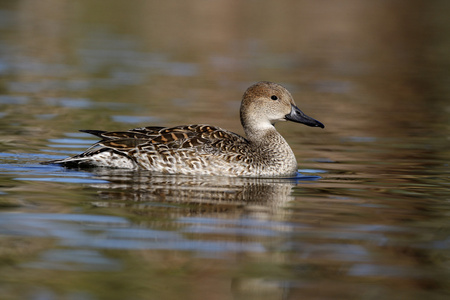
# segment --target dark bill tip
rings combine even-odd
[[[320,122],[308,116],[302,112],[299,108],[294,105],[291,105],[291,112],[284,117],[288,120],[299,123],[312,127],[317,127],[324,128],[325,126]]]

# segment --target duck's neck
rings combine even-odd
[[[270,141],[274,139],[277,140],[281,138],[281,140],[282,140],[286,143],[284,139],[278,132],[273,125],[269,124],[268,124],[263,127],[259,126],[245,126],[244,129],[246,135],[248,140],[252,143],[255,144],[266,143],[270,143]]]
[[[278,168],[283,174],[294,173],[297,169],[297,162],[294,153],[287,142],[275,128],[272,124],[271,126],[263,130],[259,127],[257,131],[247,127],[245,131],[248,140],[253,149],[253,153],[258,155],[263,160],[270,161],[274,168]]]
[[[291,149],[287,142],[275,128],[272,124],[271,127],[264,130],[259,129],[255,131],[256,130],[246,129],[245,131],[248,141],[253,145],[261,148],[262,149],[272,149],[280,148],[284,149],[285,148],[291,150]]]

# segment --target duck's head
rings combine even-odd
[[[261,81],[249,87],[244,94],[241,104],[240,114],[241,122],[244,128],[248,130],[262,130],[272,128],[275,123],[282,121],[291,121],[304,124],[308,126],[324,128],[322,123],[306,115],[296,106],[292,96],[288,90],[279,84],[265,81]]]

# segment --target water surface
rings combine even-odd
[[[47,1],[40,3],[26,0],[0,3],[0,267],[0,292],[3,299],[445,299],[449,297],[450,200],[449,183],[449,26],[447,1],[357,2],[260,1],[256,2],[199,1],[154,3],[150,1]],[[154,174],[144,171],[97,169],[68,169],[39,163],[79,153],[97,140],[78,129],[118,130],[151,125],[214,124],[241,134],[238,112],[241,95],[250,84],[263,79],[282,83],[291,91],[300,109],[325,124],[325,130],[289,123],[276,125],[291,145],[300,165],[297,178],[240,178]]]

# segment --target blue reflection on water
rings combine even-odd
[[[177,250],[207,252],[239,252],[244,251],[265,252],[264,246],[257,242],[208,241],[198,240],[191,240],[185,237],[183,232],[179,232],[137,228],[124,218],[108,216],[75,214],[62,214],[0,213],[0,234],[14,236],[27,236],[56,238],[59,246],[75,248],[114,249],[144,249]]]
[[[100,252],[93,250],[54,249],[52,250],[48,250],[41,254],[37,261],[22,264],[21,266],[29,268],[50,269],[73,271],[119,271],[122,267],[122,263],[115,259],[105,257]]]
[[[93,106],[93,104],[91,100],[84,98],[57,98],[51,97],[53,98],[45,98],[43,99],[46,105],[56,105],[64,107],[73,108],[89,108]]]
[[[416,273],[413,267],[405,266],[378,265],[370,264],[356,264],[349,269],[347,274],[351,276],[368,277],[378,277],[382,276],[384,277],[403,278],[407,277],[412,278],[423,278],[423,274],[416,274]]]
[[[0,174],[7,174],[12,177],[13,180],[28,181],[55,182],[86,184],[93,184],[108,183],[108,181],[106,180],[95,178],[92,174],[88,172],[68,170],[58,166],[44,165],[38,164],[41,162],[64,157],[56,157],[51,155],[33,154],[0,153],[0,161],[5,162],[0,164]],[[27,162],[29,163],[16,163],[17,161]],[[15,162],[13,163],[7,163],[9,162]]]
[[[62,138],[60,139],[49,139],[48,141],[53,143],[64,144],[76,144],[85,145],[89,145],[96,141],[97,140],[89,139],[84,139],[66,138]],[[57,145],[60,146],[64,146],[62,145]]]
[[[117,122],[126,123],[159,123],[160,121],[160,119],[156,117],[148,116],[134,116],[128,115],[130,116],[124,115],[116,115],[111,117],[113,121]]]
[[[38,177],[34,178],[30,177],[21,177],[19,178],[13,178],[14,180],[33,181],[53,182],[68,183],[78,183],[91,184],[108,183],[108,181],[96,179],[75,178],[67,178],[47,177]]]
[[[117,270],[121,269],[122,263],[115,259],[105,256],[101,251],[106,249],[125,250],[168,250],[193,251],[200,255],[219,258],[218,253],[229,252],[265,252],[264,246],[258,242],[193,240],[186,238],[182,232],[169,231],[140,228],[136,228],[134,224],[121,217],[78,214],[24,213],[0,213],[0,234],[4,236],[36,237],[41,238],[52,238],[56,241],[51,245],[52,249],[45,251],[34,261],[23,264],[22,267],[82,271],[94,271]]]
[[[30,99],[29,97],[25,96],[20,96],[4,95],[0,95],[0,104],[12,104],[23,105],[28,103]]]

